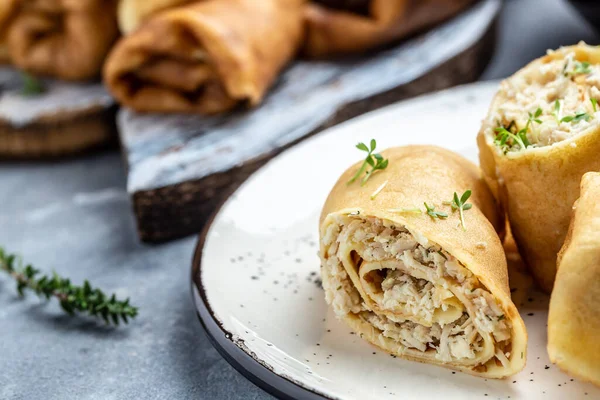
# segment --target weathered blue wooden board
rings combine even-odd
[[[115,140],[115,101],[101,83],[73,83],[54,80],[40,80],[45,88],[44,92],[31,95],[23,95],[23,78],[20,72],[8,66],[0,66],[0,158],[33,158],[62,156],[80,152]]]

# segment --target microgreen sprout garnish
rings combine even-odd
[[[584,112],[582,113],[578,113],[573,116],[566,116],[561,119],[560,122],[565,122],[567,123],[572,122],[576,123],[581,121],[582,120],[588,121],[592,118],[591,117],[588,113]]]
[[[561,104],[559,100],[557,99],[556,98],[554,105],[554,110],[553,114],[558,124],[559,122],[560,124],[560,116]]]
[[[523,135],[514,134],[502,126],[495,129],[496,135],[494,142],[498,146],[506,153],[511,146],[518,145],[521,149],[525,149],[528,143],[529,143],[525,134],[525,138]]]
[[[464,216],[463,212],[468,210],[472,208],[472,204],[467,202],[473,192],[470,190],[466,190],[459,199],[457,192],[454,192],[453,199],[451,203],[451,208],[452,206],[453,211],[459,211],[461,224],[464,230],[466,230],[466,225],[464,220]]]
[[[379,193],[383,190],[388,183],[387,179],[386,181],[379,186],[370,196],[371,200],[374,200]]]
[[[597,99],[593,98],[591,98],[590,101],[591,101],[594,113],[598,112],[597,111],[597,107],[598,103]]]
[[[425,201],[424,205],[426,209],[427,214],[433,219],[446,219],[448,216],[448,214],[441,212],[435,211],[435,207],[433,206],[429,206]]]
[[[536,122],[537,124],[541,124],[543,122],[538,118],[540,117],[542,113],[542,109],[538,107],[536,111],[532,114],[531,112],[528,113],[529,117],[525,127],[524,130],[527,132],[531,123]]]
[[[522,150],[526,149],[527,147],[531,145],[527,137],[528,132],[532,123],[542,124],[543,120],[539,119],[542,113],[542,109],[538,107],[534,113],[529,112],[527,121],[525,127],[514,133],[516,123],[513,121],[506,127],[501,126],[495,129],[496,135],[494,142],[498,146],[506,153],[510,148],[516,145]]]
[[[376,139],[371,139],[369,148],[366,144],[361,142],[356,145],[357,149],[367,152],[367,156],[361,166],[357,172],[346,184],[350,184],[357,180],[364,172],[366,174],[361,181],[361,186],[363,186],[376,170],[383,170],[387,168],[389,161],[388,159],[384,159],[379,153],[374,153],[376,146]],[[368,166],[371,166],[371,170],[367,171]]]
[[[416,207],[412,208],[406,208],[394,209],[390,209],[387,211],[391,213],[408,214],[422,214],[423,212],[422,210]]]
[[[445,259],[447,260],[448,258],[443,254],[441,250],[436,252]]]
[[[574,64],[574,69],[572,73],[572,75],[586,74],[590,74],[592,72],[590,68],[590,63],[588,62],[583,62],[575,61]]]
[[[26,73],[22,73],[22,82],[23,84],[21,93],[25,96],[33,96],[38,95],[44,93],[46,89],[42,81],[31,75]]]

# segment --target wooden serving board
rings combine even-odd
[[[116,142],[116,129],[115,124],[116,104],[101,83],[83,84],[44,80],[45,93],[33,95],[23,95],[23,82],[21,73],[10,67],[0,65],[0,159],[34,159],[73,155],[110,143]]]
[[[501,6],[501,0],[486,0],[480,2],[456,18],[422,35],[404,42],[396,47],[362,58],[331,61],[298,61],[284,73],[261,106],[252,110],[239,111],[225,116],[207,117],[180,115],[143,115],[124,109],[118,113],[117,124],[128,167],[128,191],[132,198],[140,239],[149,242],[160,242],[199,232],[214,208],[250,175],[271,158],[295,143],[326,128],[372,110],[416,95],[474,81],[479,77],[493,54],[495,42],[495,21]],[[377,132],[365,132],[365,141],[375,136]]]

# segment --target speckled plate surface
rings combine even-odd
[[[477,162],[476,134],[497,86],[497,82],[464,86],[400,103],[363,116],[328,130],[275,158],[251,178],[228,199],[200,238],[192,269],[193,293],[200,319],[218,350],[244,375],[274,395],[284,398],[369,399],[559,399],[600,398],[600,390],[589,384],[572,379],[550,363],[545,350],[548,297],[535,290],[515,254],[509,254],[513,297],[527,326],[529,342],[527,367],[520,373],[506,380],[481,379],[442,368],[398,359],[361,340],[344,324],[336,319],[326,304],[320,284],[317,251],[319,212],[330,189],[343,171],[361,157],[354,144],[376,137],[379,149],[406,144],[436,144],[458,152]]]

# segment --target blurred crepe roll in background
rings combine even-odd
[[[141,112],[175,112],[213,114],[230,110],[240,103],[255,105],[259,103],[282,69],[295,56],[302,37],[302,0],[206,0],[158,13],[130,35],[125,37],[116,45],[107,62],[104,73],[105,81],[113,95],[124,105]]]
[[[119,28],[123,34],[128,34],[135,30],[141,23],[157,12],[185,4],[191,3],[199,0],[120,0],[118,8],[118,16]]]
[[[524,324],[510,296],[506,259],[498,233],[503,231],[504,218],[476,166],[453,152],[433,146],[409,146],[385,150],[381,155],[389,160],[387,169],[375,173],[363,187],[359,182],[347,183],[360,167],[358,163],[344,173],[331,191],[322,211],[320,222],[320,246],[321,272],[326,299],[336,314],[364,339],[392,354],[406,359],[439,365],[484,377],[499,378],[515,374],[525,366],[527,336]],[[464,215],[466,229],[462,228],[458,212],[452,212],[446,202],[452,200],[454,191],[460,194],[472,189],[471,207]],[[422,211],[424,202],[448,213],[448,219],[434,219]]]
[[[9,59],[8,51],[6,43],[6,35],[8,20],[11,13],[13,9],[13,0],[1,0],[0,3],[0,64],[7,63]]]
[[[598,336],[600,329],[600,260],[600,172],[584,174],[581,184],[581,195],[574,208],[574,214],[566,240],[558,258],[558,271],[551,299],[548,324],[548,350],[551,361],[570,374],[600,386],[600,343]]]
[[[10,15],[6,24],[6,44],[12,63],[20,69],[36,75],[42,75],[67,80],[86,80],[99,77],[106,56],[118,36],[116,17],[117,0],[13,0],[11,6]]]
[[[440,22],[454,15],[474,1],[472,0],[425,0],[421,1],[411,0],[313,0],[307,4],[305,11],[307,30],[306,42],[304,46],[304,53],[311,57],[321,57],[337,54],[355,53],[381,46],[415,33]]]
[[[597,103],[600,99],[600,48],[581,44],[562,48],[534,61],[503,82],[482,125],[478,138],[481,166],[488,181],[507,211],[512,231],[521,254],[540,286],[547,292],[551,292],[556,272],[556,257],[564,241],[568,229],[572,206],[579,194],[579,183],[586,172],[600,170],[600,110]]]

